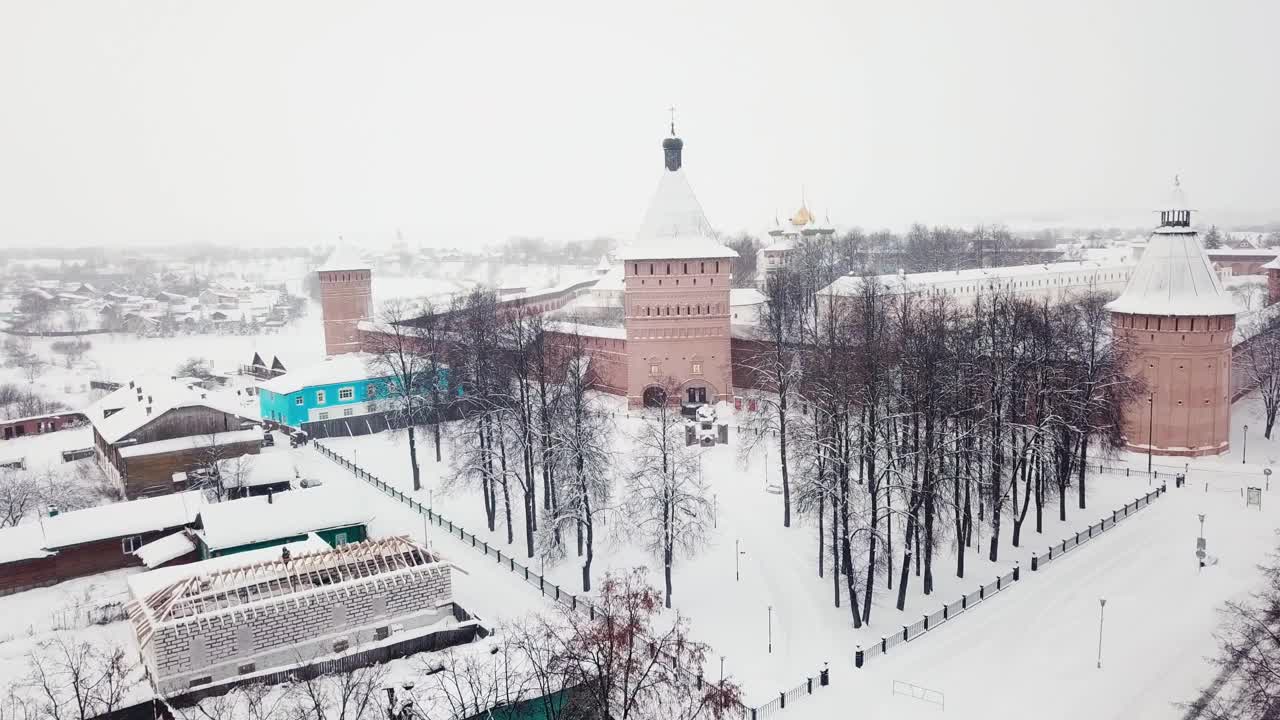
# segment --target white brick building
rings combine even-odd
[[[228,557],[210,561],[225,569],[189,576],[158,588],[140,577],[130,585],[134,597],[128,608],[143,658],[158,693],[168,695],[242,676],[309,663],[318,658],[354,650],[357,645],[430,626],[453,615],[451,566],[407,538],[394,536],[227,569]]]

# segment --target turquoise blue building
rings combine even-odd
[[[386,406],[378,402],[388,399],[388,388],[394,379],[371,372],[372,356],[365,353],[348,353],[327,358],[319,363],[283,374],[258,385],[259,407],[262,419],[301,429],[303,424],[358,416],[384,411]],[[438,381],[442,392],[449,387],[447,370],[442,369]]]
[[[349,353],[328,358],[311,366],[293,370],[260,384],[258,388],[259,406],[262,419],[298,428],[304,423],[356,416],[378,411],[377,402],[387,398],[388,377],[376,377],[369,369],[371,357],[363,353]]]

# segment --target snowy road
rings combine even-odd
[[[939,691],[945,695],[945,712],[953,716],[995,718],[1178,718],[1182,712],[1172,703],[1193,699],[1214,677],[1214,670],[1203,658],[1214,650],[1212,635],[1221,601],[1246,594],[1259,578],[1255,567],[1274,546],[1280,511],[1280,497],[1268,493],[1263,510],[1245,508],[1235,493],[1174,490],[1137,516],[1036,573],[1025,573],[1021,583],[954,621],[856,671],[833,667],[833,686],[787,710],[790,718],[830,717],[852,709],[858,717],[889,718],[935,717],[941,712],[937,706],[891,693],[894,679]],[[1219,563],[1198,573],[1194,552],[1199,513],[1205,513],[1209,552]],[[1106,598],[1101,669],[1097,669],[1099,598]]]

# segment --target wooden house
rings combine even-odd
[[[239,409],[201,389],[166,378],[145,378],[131,381],[93,405],[86,411],[94,430],[94,443],[97,461],[107,474],[118,482],[126,496],[131,498],[168,493],[183,489],[173,485],[174,474],[211,466],[220,460],[258,452],[263,434],[254,421],[240,414]]]
[[[143,564],[135,552],[144,545],[171,533],[181,531],[195,520],[203,503],[203,493],[192,492],[111,504],[64,513],[0,530],[0,595],[55,584],[65,580]]]

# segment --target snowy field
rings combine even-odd
[[[1116,627],[1137,617],[1135,633],[1149,632],[1190,652],[1151,654],[1151,658],[1178,665],[1186,686],[1157,699],[1134,696],[1136,705],[1162,705],[1191,696],[1213,676],[1202,657],[1214,649],[1207,637],[1220,601],[1246,590],[1277,521],[1271,512],[1252,510],[1247,523],[1224,526],[1223,546],[1253,549],[1212,569],[1223,581],[1213,583],[1186,608],[1186,622],[1140,625],[1164,616],[1146,611],[1178,599],[1172,588],[1185,581],[1175,557],[1194,571],[1194,507],[1213,505],[1212,513],[1240,510],[1240,475],[1230,471],[1230,457],[1218,462],[1223,472],[1192,474],[1202,492],[1174,491],[1109,532],[1038,573],[1029,572],[1029,558],[1151,490],[1148,479],[1112,474],[1091,474],[1089,510],[1070,510],[1065,524],[1046,508],[1044,534],[1036,534],[1030,515],[1023,529],[1022,548],[1011,547],[1012,525],[1005,523],[1000,563],[989,563],[981,553],[969,551],[965,580],[954,578],[954,556],[935,559],[936,592],[927,598],[919,594],[919,578],[913,577],[905,613],[892,607],[897,594],[879,586],[871,625],[855,631],[846,608],[833,608],[831,579],[817,579],[814,531],[802,519],[789,530],[780,527],[781,498],[765,489],[764,467],[758,454],[746,468],[737,463],[733,443],[703,451],[702,468],[717,502],[716,534],[695,559],[675,563],[673,602],[693,620],[694,634],[711,645],[714,655],[725,655],[725,669],[743,684],[748,704],[761,705],[829,662],[838,681],[823,693],[833,697],[855,687],[860,702],[899,679],[957,694],[950,702],[963,702],[964,692],[903,670],[929,661],[955,670],[957,679],[1000,657],[1012,662],[1034,650],[1048,677],[1069,668],[1052,638],[1096,637],[1096,616],[1074,607],[1087,600],[1096,614],[1098,593],[1115,595]],[[852,664],[856,644],[868,645],[1011,570],[1020,561],[1024,582],[960,619],[854,671]],[[428,440],[419,445],[424,487],[419,497],[453,521],[494,544],[505,546],[505,528],[488,534],[478,494],[445,495],[439,487],[449,461],[436,465]],[[400,433],[323,441],[383,479],[409,491],[407,444]],[[626,541],[600,545],[594,573],[646,564],[660,583],[659,564]],[[572,559],[546,568],[547,576],[568,590],[579,588],[579,565]],[[968,633],[991,622],[1010,635],[985,642],[947,640],[948,634]],[[315,470],[335,482],[357,482],[339,468],[320,465]],[[1274,450],[1256,434],[1258,461]],[[522,556],[521,516],[516,512],[516,553]],[[741,581],[735,581],[734,543],[739,540]],[[1145,457],[1121,457],[1111,464],[1128,462],[1145,467]],[[1153,688],[1169,674],[1156,668],[1149,680]],[[474,552],[468,547],[456,559],[468,568]],[[772,605],[773,651],[768,651],[768,625]],[[1145,641],[1134,648],[1135,663],[1145,655]],[[986,690],[972,694],[973,702],[990,700]],[[637,421],[619,418],[621,429],[627,432]],[[1199,633],[1181,634],[1179,624],[1193,629],[1198,621]],[[1201,477],[1210,480],[1214,490],[1205,494]],[[979,647],[962,654],[957,648],[971,643]],[[1140,683],[1142,672],[1134,671],[1128,679]],[[1074,622],[1094,623],[1087,632]],[[768,470],[776,483],[776,465]]]

